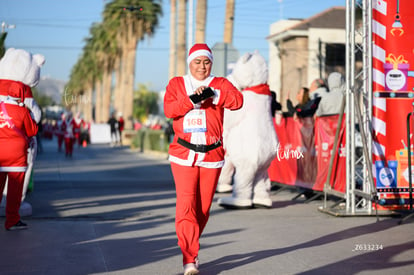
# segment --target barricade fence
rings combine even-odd
[[[332,166],[331,177],[329,181],[330,189],[337,191],[340,194],[344,194],[346,186],[346,169],[345,130],[344,118],[342,121],[338,138],[338,149],[334,154],[333,150],[335,139],[335,135],[338,125],[339,115],[331,115],[333,116],[299,118],[285,117],[274,123],[275,130],[279,139],[276,157],[271,164],[268,170],[270,180],[275,183],[299,187],[316,191],[324,191],[325,183],[327,179],[331,155],[335,154]]]

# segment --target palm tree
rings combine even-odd
[[[205,43],[205,33],[206,25],[207,5],[207,0],[197,0],[196,13],[196,24],[195,39],[195,43]]]
[[[176,0],[170,0],[170,43],[169,64],[169,79],[170,79],[175,76],[176,76],[176,15],[177,17],[176,10],[176,4],[177,4]]]
[[[118,46],[116,38],[116,34],[111,27],[101,23],[99,24],[94,24],[91,29],[92,41],[95,52],[97,59],[97,63],[98,69],[102,76],[102,108],[100,112],[99,121],[106,121],[110,116],[109,112],[111,107],[111,94],[112,74],[114,67],[115,61],[118,51]]]
[[[177,36],[177,75],[184,75],[186,72],[186,67],[187,69],[186,62],[186,5],[187,1],[185,0],[178,0],[178,13]]]
[[[152,36],[159,21],[158,18],[162,13],[160,1],[150,0],[115,0],[105,5],[104,13],[104,24],[112,26],[118,35],[117,37],[120,49],[121,55],[120,71],[119,75],[121,83],[117,88],[122,89],[123,97],[122,101],[123,103],[122,110],[126,119],[125,126],[127,129],[132,128],[133,95],[135,74],[136,52],[138,41],[143,39],[147,36]]]
[[[7,36],[7,32],[2,32],[4,33],[0,33],[0,58],[2,58],[5,53],[6,50],[5,47],[4,43]]]
[[[234,16],[234,12],[235,0],[226,0],[226,12],[225,17],[224,36],[224,43],[231,44],[232,44],[233,36],[233,30]]]
[[[73,111],[82,109],[84,115],[84,119],[88,121],[92,121],[92,91],[97,78],[99,78],[99,73],[97,69],[95,52],[92,43],[87,43],[84,48],[82,56],[78,60],[76,64],[72,67],[70,79],[66,85],[63,97],[63,101],[68,109]],[[85,100],[80,100],[80,96],[87,99]],[[96,98],[100,98],[99,94]]]

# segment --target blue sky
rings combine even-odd
[[[17,26],[13,29],[7,29],[6,47],[22,48],[33,53],[43,54],[46,58],[46,62],[42,70],[42,75],[66,81],[69,79],[72,66],[76,63],[85,44],[84,40],[89,34],[89,30],[92,22],[102,22],[102,11],[107,0],[0,0],[0,22]],[[257,50],[267,59],[268,54],[268,43],[265,38],[269,35],[269,26],[281,18],[307,18],[334,6],[345,6],[346,0],[236,0],[233,44],[241,54]],[[151,89],[156,91],[164,89],[168,82],[169,34],[169,0],[162,0],[163,15],[153,37],[140,41],[138,46],[135,83],[144,83]],[[206,42],[212,47],[215,43],[223,41],[225,5],[226,0],[208,0],[206,35]],[[194,8],[197,0],[194,0]]]

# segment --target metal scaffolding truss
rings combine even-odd
[[[371,125],[372,117],[372,31],[371,27],[372,17],[372,5],[370,0],[364,0],[360,1],[352,0],[346,0],[346,91],[345,100],[343,106],[344,114],[340,116],[340,122],[343,116],[346,124],[346,190],[345,194],[332,190],[329,185],[329,176],[324,188],[325,198],[324,205],[320,210],[339,216],[370,215],[377,211],[373,211],[373,201],[377,199],[376,188],[373,181],[372,166],[372,129]],[[355,141],[357,136],[356,126],[358,124],[363,146],[363,155],[357,158]],[[329,194],[343,198],[342,203],[337,203],[332,206],[327,207],[327,195]],[[362,55],[362,64],[355,59],[357,55]],[[334,146],[333,152],[336,152],[338,146]],[[357,13],[358,9],[362,13]],[[334,143],[338,143],[336,139]]]

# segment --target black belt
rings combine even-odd
[[[185,147],[194,151],[199,152],[205,153],[212,150],[217,148],[221,146],[221,142],[219,139],[216,143],[208,145],[200,144],[193,144],[186,141],[180,138],[178,138],[177,142],[181,145]]]

